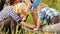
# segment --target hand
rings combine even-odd
[[[37,26],[34,25],[32,25],[31,28],[33,29]]]
[[[34,28],[34,31],[37,31],[38,29],[39,28]]]
[[[29,28],[33,30],[35,27],[36,29],[35,25],[28,25],[28,29]]]

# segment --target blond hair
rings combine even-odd
[[[14,6],[15,8],[14,9],[17,14],[22,14],[26,15],[25,8],[26,10],[26,4],[24,3],[19,3]]]
[[[40,3],[42,4],[39,4],[37,8],[38,10],[38,11],[45,7],[48,7],[48,5],[44,3]]]

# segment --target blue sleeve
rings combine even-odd
[[[40,11],[38,14],[38,18],[40,19],[44,19],[46,14],[44,11]]]

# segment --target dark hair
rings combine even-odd
[[[3,8],[6,0],[0,0],[0,12]],[[10,0],[10,5],[13,5],[15,0]]]
[[[10,0],[10,5],[13,5],[16,0]],[[19,1],[22,2],[22,0]]]
[[[2,10],[6,0],[0,0],[0,12]]]
[[[15,0],[10,0],[10,5],[13,5]]]

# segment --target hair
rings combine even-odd
[[[3,8],[6,0],[0,0],[0,12]]]
[[[19,3],[21,4],[17,4],[13,7],[16,7],[14,9],[17,14],[22,14],[26,16],[26,11],[25,13],[26,5],[25,3]],[[17,8],[17,6],[18,6],[18,7]]]
[[[14,4],[16,0],[10,0],[10,5],[14,5]],[[22,0],[19,1],[22,2]]]
[[[44,3],[40,3],[42,4],[39,4],[37,8],[38,8],[38,11],[45,7],[48,7],[48,5]]]
[[[15,1],[16,0],[10,0],[10,5],[13,5]]]
[[[0,12],[3,8],[6,0],[0,0]],[[10,5],[13,5],[15,0],[10,0]]]
[[[49,6],[48,5],[44,3],[39,4],[45,7]]]

